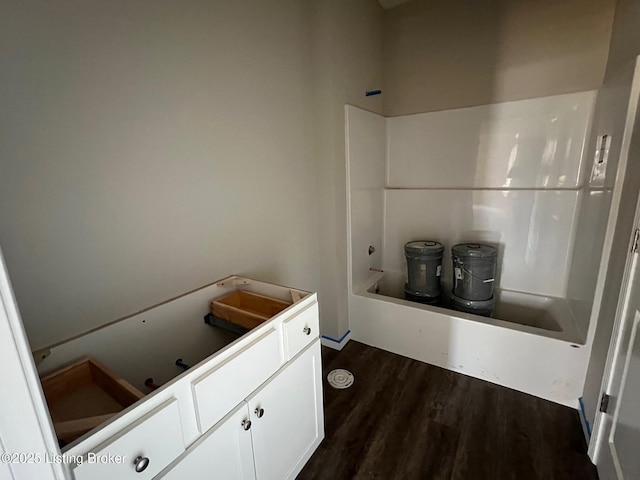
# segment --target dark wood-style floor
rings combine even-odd
[[[369,479],[392,480],[511,480],[597,480],[597,473],[586,454],[586,447],[578,415],[575,410],[508,389],[351,341],[339,352],[323,347],[323,359],[326,438],[300,474],[298,480],[334,480]],[[325,375],[334,368],[346,368],[355,375],[355,384],[348,389],[338,391],[327,384]]]

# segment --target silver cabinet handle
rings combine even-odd
[[[139,473],[143,472],[148,466],[150,461],[149,462],[149,458],[141,456],[138,456],[133,462],[135,466],[135,471]]]
[[[262,408],[256,408],[254,413],[258,418],[262,418],[262,417],[264,414],[264,409]]]
[[[243,420],[241,425],[245,431],[248,431],[251,427],[251,421],[249,420]]]
[[[303,333],[307,334],[305,335],[310,335],[311,331],[311,328],[310,327],[306,327],[303,329]]]

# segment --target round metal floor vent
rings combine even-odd
[[[352,373],[344,369],[335,369],[330,372],[327,377],[329,384],[333,387],[337,389],[344,389],[348,388],[353,385],[354,381],[354,377]]]

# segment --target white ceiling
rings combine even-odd
[[[411,1],[409,0],[378,0],[384,9],[389,9],[406,2]]]

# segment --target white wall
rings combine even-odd
[[[319,213],[318,219],[319,253],[316,266],[320,273],[319,304],[323,335],[338,339],[347,332],[349,325],[348,315],[347,246],[347,220],[344,104],[351,104],[380,114],[382,109],[382,98],[378,96],[365,97],[365,91],[382,88],[382,66],[380,52],[382,45],[381,21],[383,10],[376,0],[324,0],[314,2],[314,80],[316,84],[316,166]]]
[[[407,241],[425,239],[441,241],[447,248],[443,262],[445,282],[450,283],[450,247],[457,243],[473,241],[494,244],[499,250],[497,285],[502,288],[565,298],[571,264],[576,218],[580,202],[583,172],[589,161],[585,148],[596,92],[590,91],[521,101],[391,118],[387,118],[387,137],[388,147],[383,266],[384,270],[405,271],[403,246]]]
[[[636,56],[640,54],[640,30],[638,26],[640,23],[640,4],[635,0],[616,0],[614,18],[612,27],[610,45],[607,62],[606,73],[606,80],[611,79],[616,76],[626,67],[635,61]]]
[[[392,116],[555,95],[598,88],[603,82],[616,0],[558,0],[550,2],[539,2],[523,0],[496,0],[488,2],[414,0],[385,12],[383,30],[384,91],[385,115]],[[629,10],[637,10],[633,0],[625,0]],[[628,25],[638,25],[631,20]]]
[[[381,88],[381,9],[376,0],[340,1],[193,1],[185,3],[143,1],[127,4],[66,0],[53,5],[37,0],[5,5],[3,10],[4,54],[1,124],[4,137],[0,152],[0,237],[33,348],[56,342],[233,272],[320,292],[322,332],[338,338],[347,328],[346,215],[344,145],[344,106],[346,102],[381,111],[381,97],[365,97],[364,91]]]
[[[317,226],[318,209],[313,109],[312,14],[310,2],[297,0],[259,1],[160,1],[112,2],[69,0],[57,2],[31,0],[3,4],[2,78],[0,124],[0,239],[31,344],[35,348],[45,346],[234,272],[312,290],[319,288],[319,246],[322,231]]]

